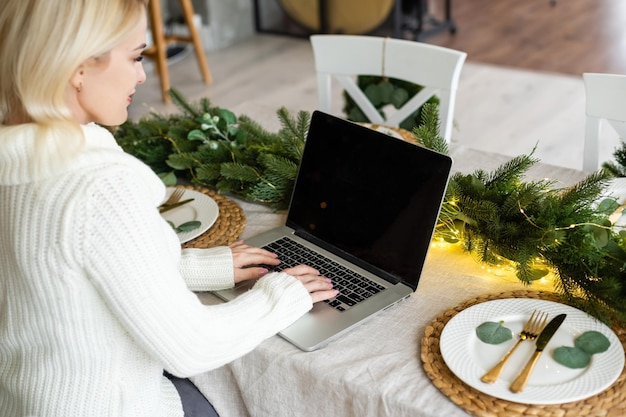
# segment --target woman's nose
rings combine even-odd
[[[146,81],[147,77],[142,63],[139,67],[137,75],[137,82],[138,84],[142,84]]]

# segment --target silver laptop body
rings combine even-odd
[[[316,303],[313,309],[279,334],[300,349],[310,351],[318,349],[365,320],[407,298],[416,290],[446,189],[452,163],[450,157],[315,110],[312,118],[285,225],[268,231],[245,241],[249,245],[263,247],[278,253],[282,262],[282,246],[292,245],[292,241],[314,251],[296,258],[319,269],[336,283],[341,279],[347,280],[336,299]],[[248,281],[234,288],[214,293],[224,300],[230,300],[251,288],[255,282]],[[339,265],[316,265],[318,254]],[[293,254],[296,250],[288,247],[287,252]]]

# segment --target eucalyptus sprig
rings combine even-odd
[[[238,117],[229,110],[213,106],[206,97],[195,103],[189,103],[177,90],[171,89],[170,94],[181,113],[167,116],[153,113],[137,122],[127,121],[115,133],[118,142],[122,148],[145,162],[169,184],[182,180],[224,192],[229,192],[253,201],[265,203],[277,209],[286,208],[289,202],[311,115],[303,111],[293,118],[284,108],[276,112],[283,128],[278,132],[269,132],[245,115]]]

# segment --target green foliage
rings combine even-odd
[[[503,326],[501,322],[492,322],[488,321],[483,323],[476,328],[476,334],[479,339],[483,342],[489,344],[500,344],[512,339],[512,334],[511,330]]]
[[[587,331],[581,335],[576,338],[574,346],[590,354],[595,354],[604,352],[608,350],[610,346],[610,342],[608,338],[601,333],[597,331]]]
[[[602,353],[608,350],[610,346],[610,342],[608,338],[601,333],[596,331],[587,331],[576,338],[574,347],[564,346],[555,349],[553,353],[554,359],[559,363],[570,368],[578,369],[586,367],[591,360],[592,355]]]
[[[524,181],[525,172],[538,161],[531,154],[515,157],[492,172],[478,170],[471,174],[455,173],[450,180],[434,237],[458,244],[484,262],[495,262],[503,257],[515,263],[517,276],[521,282],[528,284],[552,270],[556,274],[555,287],[569,303],[606,322],[626,323],[626,233],[617,232],[608,219],[619,205],[612,199],[601,201],[600,197],[612,174],[607,170],[598,171],[572,187],[559,190],[551,180]],[[280,209],[288,206],[310,121],[309,113],[300,112],[294,117],[283,108],[277,112],[282,128],[276,133],[268,132],[256,122],[245,116],[238,117],[228,110],[212,107],[206,98],[193,105],[188,103],[173,89],[170,94],[182,113],[168,116],[153,114],[135,123],[127,122],[116,131],[116,137],[122,148],[145,162],[166,181],[171,184],[177,179],[227,192]],[[413,131],[419,144],[444,153],[448,152],[447,143],[439,136],[437,104],[425,104],[421,110],[421,124]]]
[[[448,154],[448,143],[439,135],[440,129],[437,106],[438,105],[431,103],[426,103],[422,106],[421,113],[421,122],[418,126],[414,127],[412,131],[418,143],[428,148],[444,154]]]
[[[392,106],[396,109],[401,108],[405,103],[422,90],[423,87],[409,82],[398,79],[376,76],[361,75],[357,77],[357,85],[385,120],[386,118],[384,111],[387,106]],[[357,122],[370,122],[370,121],[351,97],[344,91],[344,106],[343,110],[349,120]],[[421,125],[423,120],[423,110],[420,108],[400,123],[399,127],[411,131],[416,127]],[[436,97],[432,97],[426,102],[437,106],[440,100]]]
[[[573,369],[577,369],[584,368],[590,363],[592,355],[580,349],[575,347],[565,346],[561,346],[553,350],[553,357],[556,362],[569,368]]]
[[[602,164],[602,167],[616,177],[626,177],[626,142],[622,142],[621,147],[615,150],[614,155],[615,161],[611,162],[606,162]]]
[[[168,116],[153,114],[137,122],[126,122],[115,133],[117,141],[125,151],[136,156],[150,166],[154,171],[171,184],[175,179],[189,181],[197,185],[206,186],[222,192],[229,192],[254,201],[266,203],[278,210],[288,205],[310,120],[310,114],[301,111],[294,119],[284,108],[277,112],[283,128],[277,133],[270,133],[246,116],[238,117],[229,110],[213,107],[207,98],[191,105],[174,89],[170,93],[181,113]]]
[[[524,174],[537,161],[531,154],[515,157],[490,173],[479,169],[471,174],[456,173],[452,175],[445,197],[435,235],[449,242],[462,244],[465,250],[476,255],[480,261],[494,264],[503,258],[512,261],[516,267],[516,276],[527,285],[552,269],[557,276],[555,287],[569,303],[595,316],[605,322],[613,321],[626,323],[626,272],[626,237],[614,230],[608,218],[619,205],[612,198],[597,203],[612,174],[607,171],[598,171],[571,187],[564,189],[555,188],[552,180],[524,181]],[[436,112],[436,108],[426,107],[425,112]],[[437,132],[427,134],[436,138]]]

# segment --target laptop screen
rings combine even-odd
[[[287,225],[298,233],[313,237],[316,244],[344,257],[363,268],[393,282],[401,281],[415,289],[424,264],[447,184],[452,162],[451,158],[433,151],[386,135],[365,127],[316,111],[313,115],[288,214]]]

